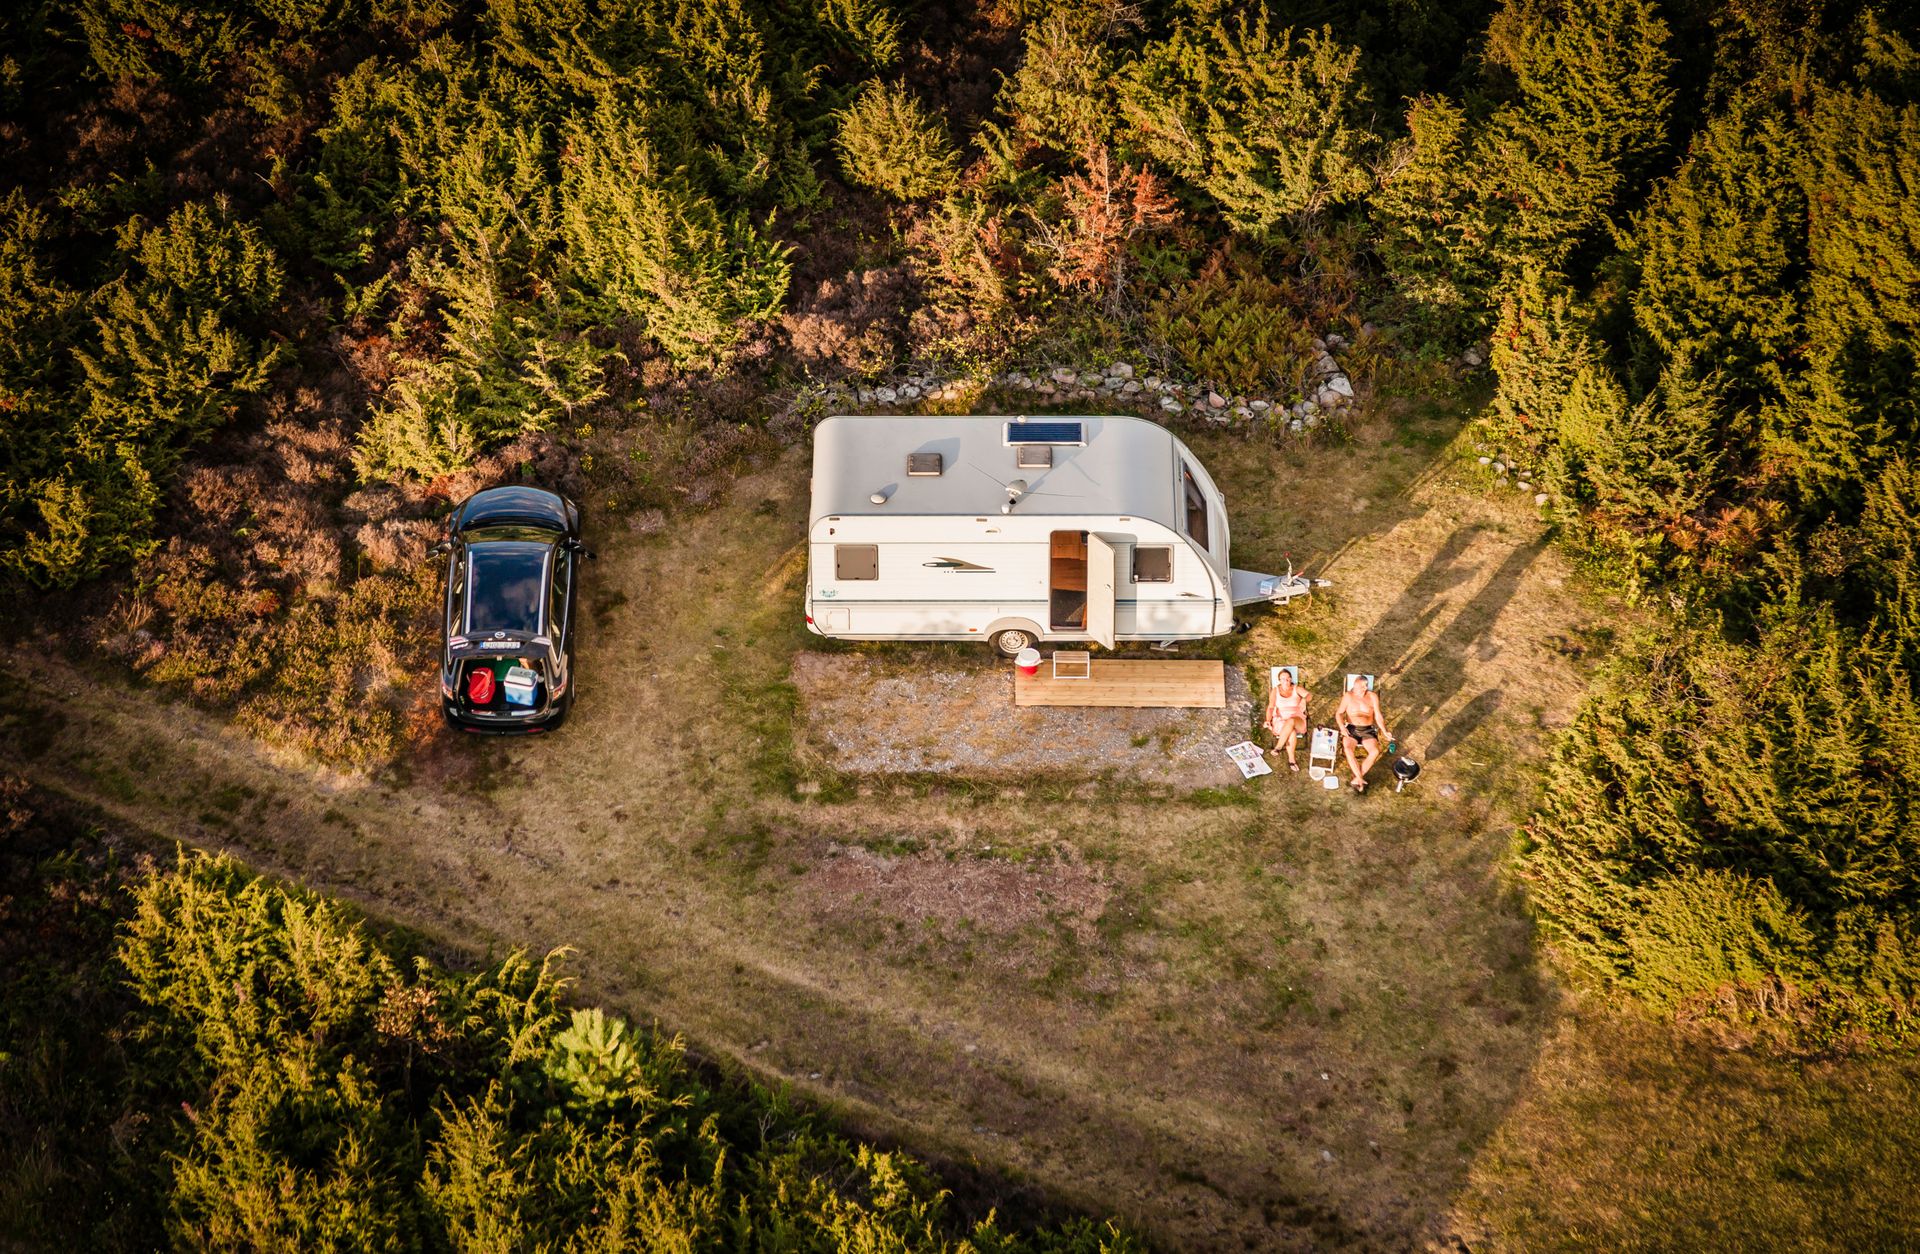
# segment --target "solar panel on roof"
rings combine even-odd
[[[1005,442],[1010,445],[1085,445],[1084,423],[1076,421],[1038,420],[1040,421],[1010,422],[1006,424]]]

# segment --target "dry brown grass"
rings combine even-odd
[[[331,774],[265,750],[213,721],[13,656],[15,700],[1,717],[37,780],[73,790],[145,826],[218,847],[471,947],[578,945],[589,993],[686,1033],[706,1054],[736,1061],[837,1108],[856,1128],[1031,1184],[1093,1212],[1121,1212],[1177,1248],[1407,1247],[1466,1233],[1532,1231],[1503,1217],[1496,1192],[1526,1178],[1504,1165],[1553,1136],[1556,1060],[1586,1033],[1536,963],[1527,918],[1499,875],[1540,747],[1580,691],[1579,639],[1599,650],[1610,609],[1575,589],[1528,507],[1484,496],[1466,462],[1444,455],[1445,421],[1412,419],[1364,428],[1347,447],[1279,452],[1211,436],[1197,442],[1234,504],[1236,561],[1272,569],[1285,553],[1338,581],[1328,596],[1269,619],[1238,645],[1240,665],[1300,661],[1323,714],[1348,664],[1382,672],[1389,719],[1431,769],[1406,795],[1330,796],[1289,777],[1178,801],[1069,787],[838,779],[817,794],[796,788],[791,657],[808,644],[795,591],[807,476],[798,450],[741,482],[727,506],[641,538],[600,519],[602,557],[585,592],[578,710],[565,732],[536,742],[457,741],[379,782]],[[1600,1091],[1590,1117],[1633,1125]]]

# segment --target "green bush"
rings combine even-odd
[[[125,1029],[134,1087],[154,1125],[137,1146],[168,1217],[167,1240],[186,1247],[329,1249],[846,1249],[1014,1252],[1023,1249],[1126,1251],[1138,1244],[1112,1227],[1076,1222],[1028,1239],[987,1219],[965,1230],[948,1214],[946,1194],[905,1156],[845,1141],[757,1089],[712,1086],[685,1062],[680,1041],[637,1032],[597,1010],[567,1010],[556,956],[536,965],[517,955],[468,975],[394,957],[332,902],[249,877],[228,860],[184,854],[176,868],[141,883],[118,950],[136,1006]]]
[[[251,225],[233,220],[225,207],[188,203],[157,224],[135,218],[119,232],[115,277],[88,300],[91,329],[73,325],[80,300],[49,277],[37,251],[49,235],[46,220],[16,195],[7,202],[10,224],[5,246],[18,268],[0,289],[5,321],[23,336],[4,365],[15,412],[6,440],[5,486],[0,495],[0,561],[39,585],[63,587],[135,559],[151,549],[156,515],[168,482],[184,455],[234,415],[242,398],[261,391],[284,354],[253,331],[276,304],[283,279],[279,263]]]
[[[939,119],[932,115],[904,85],[873,82],[840,115],[836,144],[843,166],[851,180],[902,201],[918,200],[948,192],[956,183],[959,167],[957,156]]]
[[[1228,392],[1301,392],[1305,386],[1305,371],[1314,362],[1313,332],[1300,312],[1295,292],[1266,278],[1247,259],[1232,255],[1212,259],[1192,281],[1154,306],[1146,318],[1149,334],[1168,347],[1194,376]]]
[[[634,315],[677,362],[703,365],[725,360],[746,323],[774,316],[785,297],[790,276],[789,249],[759,231],[743,210],[725,214],[712,200],[688,188],[674,172],[660,167],[641,130],[625,112],[607,105],[590,119],[574,121],[562,133],[567,155],[559,188],[558,224],[571,300],[604,320]]]
[[[1882,643],[1846,630],[1823,611],[1783,616],[1751,647],[1688,631],[1637,644],[1605,674],[1555,754],[1543,803],[1522,860],[1541,919],[1566,959],[1664,1008],[1773,980],[1805,990],[1827,1005],[1826,1035],[1857,1028],[1901,1043],[1920,991],[1920,851],[1913,844],[1920,821],[1920,701],[1903,660]]]
[[[1237,228],[1259,234],[1363,197],[1373,183],[1368,168],[1377,140],[1370,127],[1370,102],[1358,70],[1360,52],[1337,41],[1330,27],[1296,36],[1291,28],[1273,31],[1265,5],[1252,17],[1200,28],[1182,26],[1167,40],[1150,45],[1119,79],[1120,106],[1133,140],[1156,161],[1212,196]]]

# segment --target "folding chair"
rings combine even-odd
[[[1357,679],[1365,679],[1369,693],[1376,690],[1375,676],[1371,674],[1347,673],[1342,692],[1350,691]]]
[[[1308,774],[1311,779],[1319,781],[1334,773],[1338,765],[1339,741],[1336,728],[1323,726],[1313,729],[1309,751]]]

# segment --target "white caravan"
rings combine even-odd
[[[827,637],[861,640],[987,640],[1007,655],[1039,641],[1117,643],[1200,639],[1231,632],[1236,606],[1282,603],[1310,592],[1312,581],[1231,569],[1226,505],[1204,467],[1171,431],[1138,417],[838,416],[815,428],[806,613],[809,629]]]

